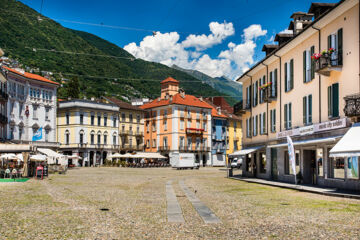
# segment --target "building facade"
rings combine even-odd
[[[35,74],[25,72],[20,69],[14,69],[4,66],[2,68],[7,80],[7,88],[8,100],[6,109],[7,113],[7,127],[6,131],[7,139],[15,143],[28,143],[33,146],[46,147],[55,149],[59,147],[56,138],[56,119],[57,109],[56,100],[58,83]]]
[[[77,155],[81,157],[81,159],[78,163],[79,166],[91,166],[102,165],[108,155],[119,152],[119,107],[116,105],[93,100],[71,100],[67,101],[60,101],[58,105],[57,124],[58,140],[61,144],[60,149],[65,155]]]
[[[245,126],[243,130],[243,147],[242,154],[244,158],[243,175],[290,182],[294,182],[296,174],[301,183],[352,189],[360,189],[359,179],[349,176],[347,172],[350,165],[346,164],[346,158],[331,158],[329,152],[347,131],[351,123],[344,111],[345,105],[344,97],[359,93],[360,88],[359,71],[359,1],[353,0],[346,0],[335,4],[313,3],[308,12],[298,12],[293,14],[289,27],[293,34],[277,34],[275,38],[277,45],[265,45],[263,49],[267,56],[237,79],[243,83],[244,92],[242,101],[234,107],[236,114],[241,114]],[[295,147],[296,163],[296,173],[292,170],[289,158],[286,139],[287,135],[291,137]]]
[[[232,154],[242,149],[242,123],[241,118],[232,113],[227,113],[228,119],[228,128],[227,132],[228,139],[227,137],[228,144],[227,142],[226,159],[226,164],[229,164],[229,154]]]
[[[198,164],[207,165],[211,165],[211,155],[210,151],[211,141],[211,106],[202,99],[187,94],[179,88],[179,82],[172,78],[168,78],[161,82],[161,96],[158,98],[140,107],[145,110],[145,125],[144,132],[145,150],[149,152],[159,152],[164,155],[169,157],[170,161],[173,156],[178,156],[182,154],[192,155]]]
[[[8,118],[7,115],[7,103],[8,99],[7,86],[7,82],[5,72],[4,74],[2,69],[0,72],[0,142],[5,142],[7,138],[7,134],[6,134]]]
[[[140,151],[144,151],[144,110],[115,98],[104,97],[105,100],[118,106],[119,108],[119,129],[118,131],[120,136],[119,141],[120,152],[124,153],[127,152]]]

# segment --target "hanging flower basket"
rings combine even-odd
[[[270,83],[267,83],[259,87],[259,90],[261,90],[271,86],[272,84],[272,82],[268,82]]]
[[[331,54],[335,52],[335,49],[333,48],[329,48],[328,50],[324,50],[320,53],[314,53],[311,57],[312,60],[317,60],[323,57],[325,57],[325,58],[330,56]]]

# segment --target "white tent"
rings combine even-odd
[[[48,165],[49,164],[53,164],[68,165],[68,157],[65,155],[60,154],[50,149],[44,148],[38,148],[37,151],[47,156]]]
[[[0,156],[0,159],[5,160],[18,160],[18,158],[15,154],[9,153],[11,154],[4,154]]]
[[[360,133],[360,124],[353,124],[355,125],[348,130],[348,131],[340,140],[330,151],[330,157],[355,157],[360,156],[360,143],[359,139]]]
[[[35,155],[30,156],[30,161],[38,161],[42,162],[43,161],[47,161],[47,157],[45,155],[37,154]]]
[[[70,155],[72,156],[67,156],[69,160],[70,159],[76,159],[80,160],[83,158],[77,155]]]

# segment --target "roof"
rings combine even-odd
[[[327,15],[330,11],[329,11],[317,18],[304,28],[305,29],[298,34],[294,36],[292,40],[287,42],[280,46],[279,47],[276,51],[274,51],[270,54],[266,56],[260,61],[259,61],[249,69],[236,79],[236,81],[238,81],[245,76],[249,75],[247,74],[266,60],[272,56],[277,52],[287,45],[290,42],[294,39],[300,36],[305,30],[309,28],[320,20]],[[333,6],[333,9],[337,7],[341,4],[345,2],[345,0],[341,0]],[[311,6],[308,12],[311,13]]]
[[[358,140],[360,132],[360,125],[357,123],[347,131],[347,132],[341,139],[330,151],[330,157],[356,157],[360,156],[360,143]]]
[[[169,105],[174,104],[190,106],[202,108],[212,108],[207,102],[203,101],[202,101],[198,98],[192,95],[187,95],[183,98],[180,93],[178,93],[168,99],[160,99],[160,97],[152,101],[141,106],[139,107],[142,109],[149,109],[157,107]]]
[[[116,98],[112,97],[103,97],[106,99],[116,105],[120,107],[120,109],[126,109],[139,111],[143,111],[144,110],[136,106],[133,106],[133,105]]]
[[[320,7],[331,8],[337,5],[335,4],[337,3],[323,3],[315,2],[317,3],[312,3],[308,11],[308,13],[315,13],[315,9]]]
[[[291,33],[280,33],[276,34],[274,41],[279,41],[279,38],[292,38],[294,35]]]
[[[48,83],[57,85],[61,85],[60,84],[56,82],[43,77],[39,75],[34,74],[26,72],[21,72],[11,68],[4,66],[2,67],[9,71],[22,76],[27,78],[31,79]]]
[[[312,13],[308,13],[299,11],[297,12],[295,12],[289,17],[292,18],[297,15],[314,16],[313,15]]]
[[[220,115],[217,110],[218,106],[214,105],[211,101],[207,100],[204,100],[211,106],[212,110],[211,113],[212,117],[224,118],[228,118],[227,117],[226,115],[222,113],[223,111],[223,109],[221,109],[221,111]]]
[[[169,77],[167,78],[161,82],[161,84],[168,83],[177,83],[177,84],[180,82],[175,79],[171,77]]]
[[[277,44],[264,44],[262,50],[262,51],[266,51],[266,49],[275,49],[279,47]]]

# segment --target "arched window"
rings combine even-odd
[[[70,144],[70,134],[69,130],[66,130],[65,133],[65,144],[68,145]]]
[[[101,144],[101,131],[98,131],[97,136],[97,144]]]
[[[79,135],[79,142],[80,144],[84,144],[84,131],[82,130],[80,130]]]
[[[95,132],[93,131],[91,131],[90,135],[91,133],[91,144],[96,144],[94,142]]]
[[[107,131],[104,132],[103,141],[104,139],[103,144],[106,145],[107,145],[107,138],[108,134]]]
[[[116,145],[117,143],[117,132],[114,132],[113,135],[113,145]]]

